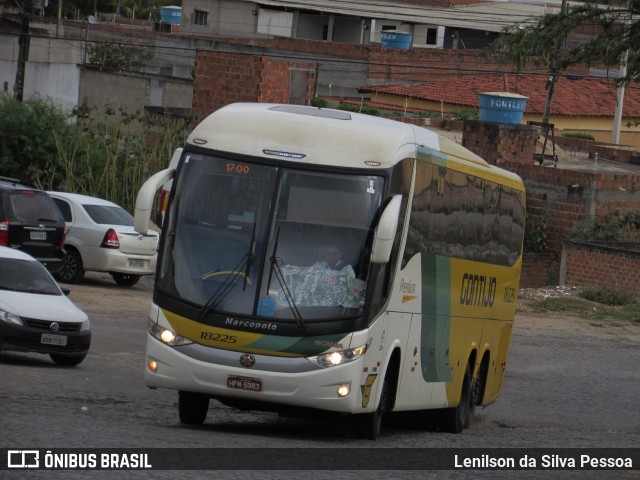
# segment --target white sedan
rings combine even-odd
[[[85,313],[74,305],[67,297],[68,291],[63,291],[43,265],[31,256],[21,251],[7,247],[0,247],[0,350],[6,350],[49,354],[50,358],[59,365],[74,366],[82,362],[88,353],[91,341],[90,321]]]
[[[62,281],[68,283],[78,283],[82,281],[85,271],[109,272],[116,283],[123,286],[134,286],[142,275],[155,274],[159,233],[149,230],[145,236],[138,233],[133,229],[133,217],[125,210],[116,204],[105,200],[84,195],[58,192],[48,192],[60,209],[66,222],[67,232],[64,247],[67,253],[62,269],[56,276]]]

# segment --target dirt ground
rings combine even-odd
[[[545,330],[554,331],[560,334],[577,334],[598,339],[611,339],[617,337],[628,341],[640,343],[640,322],[631,322],[619,320],[592,320],[569,314],[554,312],[544,312],[536,311],[533,305],[535,301],[551,298],[577,298],[577,287],[555,287],[520,289],[516,321],[524,328],[534,328],[538,330]],[[594,303],[592,307],[594,310],[600,307]]]

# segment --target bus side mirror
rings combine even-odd
[[[371,263],[384,264],[389,262],[399,219],[402,199],[402,195],[394,195],[385,208],[381,216],[375,231],[373,242],[371,257]]]
[[[135,231],[146,236],[149,229],[149,225],[155,194],[160,187],[173,178],[175,172],[175,168],[169,168],[160,171],[150,177],[142,186],[138,193],[135,206],[134,221],[134,227]]]

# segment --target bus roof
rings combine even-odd
[[[284,104],[250,103],[234,103],[221,108],[208,116],[195,128],[187,140],[189,144],[221,151],[260,157],[276,156],[298,162],[355,168],[366,167],[388,168],[405,158],[415,158],[418,146],[442,153],[452,160],[457,159],[490,170],[502,170],[490,165],[474,153],[431,130],[413,125],[373,116],[339,110]]]

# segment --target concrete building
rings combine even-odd
[[[278,36],[303,39],[362,44],[381,44],[383,32],[401,32],[412,34],[411,48],[426,48],[479,49],[490,43],[504,27],[528,21],[533,17],[559,11],[561,0],[517,2],[479,2],[472,0],[453,0],[444,2],[440,0],[384,0],[373,2],[362,0],[281,1],[277,0],[248,1],[244,0],[182,0],[181,32],[193,35],[228,35],[248,37],[265,37]]]

